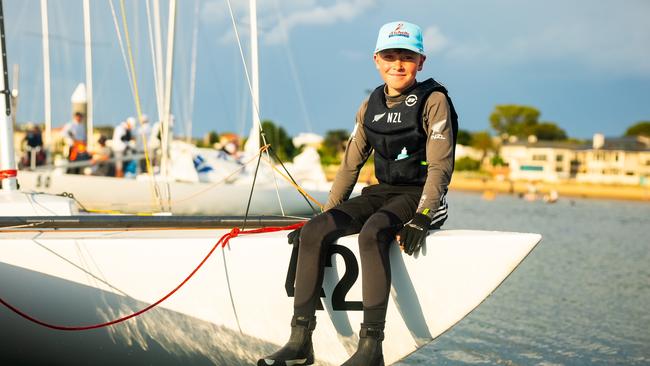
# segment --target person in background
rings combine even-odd
[[[157,121],[151,126],[147,142],[147,147],[152,153],[152,159],[151,163],[154,168],[158,167],[160,163],[161,153],[161,121]]]
[[[143,154],[147,153],[150,159],[152,159],[152,150],[149,144],[149,140],[151,133],[152,128],[149,122],[149,118],[146,114],[142,114],[140,120],[140,124],[137,129],[135,136],[135,148],[137,154]],[[140,172],[147,172],[147,168],[146,157],[139,158],[139,166]]]
[[[152,153],[153,157],[152,162],[153,167],[155,168],[159,166],[161,161],[162,153],[162,145],[163,125],[162,121],[155,121],[151,127],[151,130],[148,141],[148,148]],[[175,118],[174,115],[169,115],[169,131],[167,141],[169,145],[173,139],[173,130]]]
[[[233,161],[241,165],[244,165],[241,161],[241,153],[239,150],[238,144],[236,140],[230,140],[232,141],[227,141],[222,145],[220,149],[218,149],[217,157],[224,160]]]
[[[121,122],[118,126],[116,126],[113,132],[112,145],[113,154],[116,160],[115,163],[115,177],[124,177],[124,171],[125,157],[129,152],[130,146],[130,142],[132,139],[132,134],[131,132],[135,123],[135,118],[129,116],[126,121]]]
[[[28,122],[25,137],[23,140],[25,152],[21,161],[21,167],[27,167],[32,165],[36,166],[43,165],[46,159],[45,151],[43,149],[43,145],[42,134],[39,126]]]
[[[87,156],[85,155],[87,142],[86,127],[84,121],[84,114],[80,112],[76,112],[73,116],[72,120],[65,124],[61,132],[68,152],[68,161],[73,162],[82,160],[81,158]],[[73,174],[81,174],[82,169],[78,167],[68,168],[66,173]]]
[[[311,336],[316,326],[315,314],[321,291],[328,247],[340,237],[358,233],[358,238],[362,277],[363,322],[360,327],[358,349],[342,366],[384,366],[382,344],[391,283],[390,259],[389,252],[391,245],[398,245],[406,255],[417,255],[424,244],[429,230],[441,227],[447,217],[446,195],[454,167],[455,142],[458,128],[458,118],[445,87],[432,79],[418,82],[415,75],[423,68],[425,60],[422,32],[419,26],[405,22],[391,22],[380,28],[373,57],[375,66],[384,83],[373,90],[358,110],[354,128],[322,214],[315,216],[301,228],[288,234],[289,242],[298,247],[298,253],[293,314],[289,341],[275,353],[258,360],[258,366],[273,365],[309,365],[315,363]],[[365,187],[360,196],[349,198],[361,169],[374,150],[375,176],[379,183]]]
[[[106,145],[107,138],[105,135],[101,135],[98,140],[98,144],[95,151],[93,152],[92,157],[93,166],[92,169],[92,175],[101,176],[115,176],[115,168],[113,163],[109,161],[113,156],[112,149]]]

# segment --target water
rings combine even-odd
[[[527,202],[511,196],[501,195],[493,201],[483,201],[478,194],[456,192],[450,195],[450,219],[444,227],[455,229],[464,228],[542,233],[543,241],[497,291],[463,321],[429,345],[397,365],[545,365],[650,365],[650,203],[573,199],[562,199],[553,205],[540,202]]]

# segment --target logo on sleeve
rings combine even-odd
[[[355,124],[354,128],[351,134],[349,139],[350,141],[354,141],[356,140],[356,136],[358,125],[359,124]]]
[[[405,99],[405,103],[409,108],[417,103],[417,96],[413,94],[412,94],[406,97],[408,98]]]
[[[431,139],[440,140],[445,140],[446,138],[442,135],[442,131],[446,123],[446,119],[443,120],[438,122],[437,122],[432,125],[432,132]]]

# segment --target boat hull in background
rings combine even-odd
[[[85,208],[92,211],[114,211],[133,214],[159,211],[158,201],[154,198],[152,185],[146,175],[141,179],[131,179],[96,176],[19,171],[18,176],[21,190],[25,192],[41,192],[53,194],[70,193]],[[245,215],[252,184],[234,183],[211,183],[171,181],[167,183],[159,182],[159,185],[168,184],[171,198],[171,213],[179,215]],[[276,190],[275,184],[261,184],[254,188],[249,215],[310,215],[314,212],[306,201],[294,187],[283,184]],[[327,198],[327,191],[309,191],[319,202],[325,202]],[[278,202],[278,194],[282,203],[282,210]]]

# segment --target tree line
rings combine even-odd
[[[479,162],[470,158],[460,158],[456,165],[456,170],[478,170],[489,153],[498,149],[497,141],[504,141],[515,137],[520,140],[526,141],[529,136],[534,136],[539,141],[579,141],[570,138],[564,130],[554,122],[540,120],[541,112],[535,107],[523,105],[508,104],[506,105],[496,105],[488,119],[494,135],[489,130],[479,131],[472,131],[461,129],[458,132],[457,144],[468,146],[480,151],[482,156]],[[283,127],[276,125],[272,120],[264,120],[261,125],[267,142],[271,145],[280,159],[284,161],[290,161],[302,151],[293,145],[292,138]],[[345,129],[337,129],[326,132],[323,143],[318,151],[323,165],[339,165],[349,137],[349,132]],[[645,136],[650,137],[650,121],[639,121],[626,129],[624,136]],[[490,162],[492,166],[503,164],[499,156],[495,155]],[[210,144],[218,140],[218,135],[214,131],[210,133]]]
[[[541,113],[537,108],[530,106],[510,104],[506,105],[497,105],[489,117],[490,126],[497,136],[493,138],[489,131],[472,132],[460,129],[457,143],[463,145],[472,147],[482,152],[482,157],[479,161],[466,157],[459,159],[456,164],[456,170],[478,170],[490,151],[498,152],[498,141],[506,141],[514,138],[527,141],[530,136],[534,136],[537,141],[554,141],[579,142],[579,140],[570,138],[565,131],[554,122],[540,120]],[[634,124],[627,129],[624,136],[650,136],[650,121],[641,121]],[[503,165],[503,160],[496,153],[489,163],[493,166]]]

